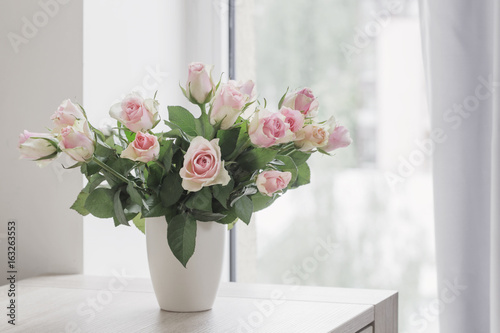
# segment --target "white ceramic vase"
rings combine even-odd
[[[163,310],[177,312],[197,312],[211,309],[214,303],[220,283],[224,254],[225,239],[227,231],[227,226],[214,222],[197,222],[196,249],[185,268],[172,253],[167,242],[167,223],[164,217],[146,218],[146,238],[149,268],[153,286],[158,303]]]

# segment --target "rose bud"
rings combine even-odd
[[[197,104],[204,104],[208,102],[212,99],[214,93],[215,87],[212,77],[211,73],[213,66],[207,66],[202,63],[191,63],[188,68],[189,68],[188,78],[185,89],[187,95],[186,96],[192,103]]]
[[[29,159],[36,160],[53,155],[53,158],[37,161],[39,166],[42,166],[47,163],[51,161],[58,156],[54,154],[57,152],[56,143],[57,145],[56,139],[52,135],[45,133],[33,133],[25,130],[21,135],[20,133],[19,142],[20,158],[24,158]]]

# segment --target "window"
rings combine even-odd
[[[335,157],[315,156],[311,159],[312,181],[310,185],[289,192],[271,207],[256,214],[255,222],[248,227],[238,224],[238,282],[281,283],[344,287],[397,289],[400,293],[400,327],[402,332],[421,329],[418,320],[436,294],[435,278],[432,191],[429,148],[426,144],[430,127],[425,97],[417,1],[390,2],[371,0],[344,1],[266,0],[236,0],[236,78],[241,79],[255,79],[260,95],[266,97],[269,105],[275,106],[289,84],[291,89],[310,86],[320,101],[320,120],[326,120],[333,114],[338,121],[350,129],[354,142],[349,148],[336,151]],[[437,315],[429,320],[426,332],[437,331]]]
[[[188,62],[199,61],[215,65],[218,71],[227,71],[227,7],[219,6],[215,3],[199,0],[184,2],[177,2],[158,0],[139,1],[131,0],[111,0],[107,1],[87,0],[84,4],[84,78],[84,103],[91,123],[100,126],[105,125],[110,120],[107,113],[111,105],[119,101],[131,91],[138,91],[151,98],[158,91],[157,98],[160,103],[160,114],[163,119],[167,119],[166,105],[182,105],[191,110],[196,110],[185,98],[179,88],[179,83],[186,80]],[[90,275],[111,275],[114,270],[132,276],[149,277],[149,273],[146,252],[145,237],[134,227],[119,227],[115,228],[111,219],[103,220],[87,215],[84,219],[84,273]],[[166,129],[162,123],[159,123],[158,130]],[[223,276],[229,276],[227,267]]]

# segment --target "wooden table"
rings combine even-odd
[[[61,275],[32,278],[16,282],[15,315],[15,326],[8,324],[9,285],[0,287],[0,306],[2,310],[0,326],[0,332],[49,332],[53,333],[100,332],[176,332],[183,333],[200,332],[223,333],[227,332],[248,333],[252,332],[301,333],[329,332],[396,333],[398,294],[393,291],[290,286],[229,283],[222,283],[214,308],[210,311],[194,313],[176,313],[161,311],[157,304],[150,281],[146,279],[129,278],[117,274],[109,277],[99,277],[79,275]]]

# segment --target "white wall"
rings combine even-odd
[[[26,129],[36,132],[42,132],[51,125],[49,118],[63,99],[69,98],[81,102],[83,97],[83,9],[82,0],[1,0],[0,5],[0,133],[1,140],[0,187],[0,234],[5,234],[8,219],[17,220],[17,263],[18,279],[48,273],[76,273],[82,271],[83,263],[82,238],[82,217],[69,209],[81,188],[82,180],[80,172],[65,172],[57,162],[40,170],[33,162],[18,159],[17,145],[19,133]],[[5,272],[7,246],[4,238],[0,238],[0,271]],[[9,37],[21,40],[20,44],[10,42]]]

